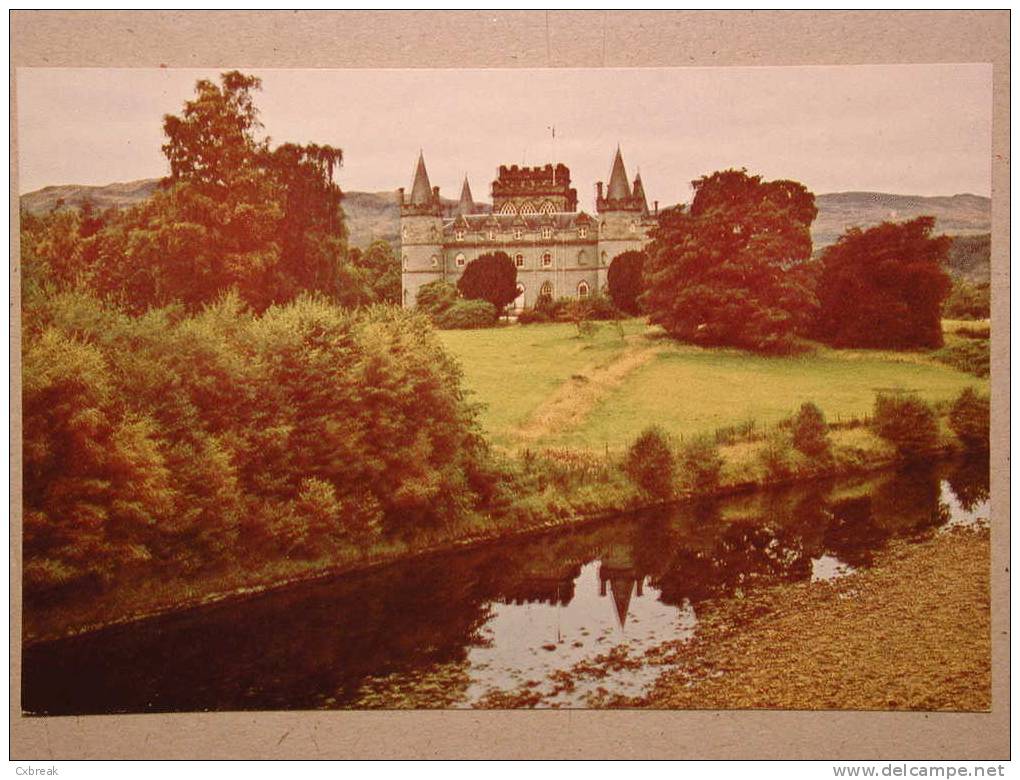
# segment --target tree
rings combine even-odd
[[[164,116],[165,143],[162,148],[172,170],[152,199],[120,214],[96,216],[93,210],[82,211],[79,230],[62,235],[76,239],[72,246],[39,245],[39,256],[48,262],[56,280],[74,279],[77,284],[136,312],[178,301],[194,312],[233,289],[256,311],[291,300],[303,291],[314,291],[338,298],[342,281],[340,267],[347,248],[339,188],[332,178],[342,159],[342,150],[329,146],[284,144],[271,151],[268,139],[260,138],[261,127],[252,94],[261,87],[259,79],[233,71],[222,74],[219,84],[204,79],[197,82],[195,98],[185,103],[181,114]]]
[[[386,241],[378,240],[369,245],[365,250],[350,248],[347,257],[347,266],[359,272],[359,277],[371,302],[401,305],[401,274],[400,263],[390,244]],[[344,284],[341,284],[341,298],[343,298]]]
[[[931,236],[936,222],[933,217],[920,217],[904,223],[886,222],[866,230],[851,228],[822,254],[818,294],[821,307],[816,328],[820,338],[835,346],[903,349],[940,347],[943,343],[941,324],[942,303],[950,291],[950,280],[943,267],[951,242],[948,236]]]
[[[829,429],[823,413],[815,403],[805,402],[801,406],[794,418],[791,426],[793,447],[805,454],[818,459],[824,459],[830,455],[831,447],[829,436]]]
[[[660,324],[676,339],[706,345],[730,345],[761,352],[784,352],[792,349],[794,336],[811,322],[817,304],[804,267],[811,255],[810,226],[817,213],[813,194],[796,181],[766,181],[745,171],[726,170],[693,181],[695,195],[689,209],[680,206],[664,211],[645,251],[644,280],[645,291],[638,299],[653,323]]]
[[[893,444],[902,455],[909,458],[915,458],[932,451],[937,447],[939,434],[938,423],[934,410],[928,403],[915,395],[904,393],[880,393],[875,397],[872,424],[877,434]]]
[[[517,298],[517,272],[515,264],[507,254],[501,251],[481,255],[468,263],[456,285],[464,298],[485,300],[492,304],[499,313]]]
[[[990,398],[985,395],[980,395],[972,388],[968,386],[952,404],[949,415],[949,426],[969,450],[987,450],[990,445]]]
[[[623,466],[626,473],[647,495],[659,500],[666,500],[674,495],[676,466],[674,453],[667,434],[657,425],[645,429],[628,450]]]
[[[609,296],[616,307],[624,312],[635,315],[640,313],[640,307],[638,303],[638,297],[643,291],[643,284],[642,280],[645,257],[644,252],[631,250],[617,255],[610,264],[607,275],[608,291]]]

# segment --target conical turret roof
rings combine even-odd
[[[634,182],[633,193],[633,198],[640,198],[642,210],[642,214],[647,216],[649,212],[648,210],[647,201],[640,174],[638,173]]]
[[[426,205],[430,203],[432,198],[432,190],[426,169],[422,153],[420,152],[414,177],[411,194],[410,203],[413,205]]]
[[[474,204],[467,176],[465,176],[459,201],[458,208],[459,213],[463,215],[471,215],[474,211]]]
[[[618,146],[614,160],[608,186],[607,197],[611,200],[619,200],[631,197],[631,193],[624,164],[620,147]]]

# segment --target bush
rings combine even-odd
[[[969,340],[947,346],[933,353],[936,359],[959,370],[984,378],[990,376],[990,344],[988,340],[977,339]]]
[[[680,461],[681,469],[685,476],[685,481],[695,492],[709,492],[718,487],[723,461],[717,445],[714,440],[708,437],[698,437],[684,444],[680,452]]]
[[[896,393],[879,393],[875,399],[872,424],[876,433],[893,444],[902,455],[909,457],[915,457],[935,449],[938,441],[938,425],[934,409],[927,403],[915,395]]]
[[[791,425],[792,441],[793,447],[807,455],[816,459],[827,458],[831,453],[831,444],[829,438],[829,430],[824,415],[817,405],[810,402],[805,402],[794,417]]]
[[[434,281],[422,286],[416,296],[416,306],[433,318],[441,314],[457,302],[460,298],[457,288],[453,285],[443,281]]]
[[[657,499],[666,500],[674,495],[675,471],[675,459],[667,434],[658,426],[646,428],[629,449],[624,464],[624,470],[633,482],[639,486],[643,492]]]
[[[634,250],[624,252],[614,257],[610,264],[607,274],[608,293],[614,305],[622,311],[635,315],[640,313],[640,306],[638,302],[638,297],[643,291],[643,269],[645,256],[643,252]]]
[[[550,317],[547,311],[538,308],[537,303],[535,308],[522,310],[517,316],[517,322],[522,325],[545,323],[550,322]]]
[[[962,319],[971,320],[986,319],[990,317],[990,306],[991,300],[990,287],[989,283],[975,284],[962,280],[954,280],[950,293],[943,306],[943,316],[950,319]]]
[[[973,388],[966,388],[952,404],[949,415],[949,426],[956,435],[969,449],[984,450],[989,448],[990,438],[990,398],[975,392]]]
[[[776,481],[788,478],[793,472],[790,441],[782,433],[774,433],[765,440],[759,454],[759,458],[764,468],[767,479],[771,481]]]
[[[490,302],[479,300],[459,300],[438,315],[433,318],[437,327],[445,329],[470,329],[490,327],[496,323],[498,315],[495,307]]]

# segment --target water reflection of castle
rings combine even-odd
[[[642,597],[645,574],[638,569],[633,556],[633,544],[612,544],[597,553],[572,556],[565,560],[539,561],[530,561],[513,582],[503,587],[500,599],[503,603],[520,605],[528,603],[566,606],[573,600],[577,581],[583,565],[596,558],[599,562],[598,571],[600,597],[610,597],[618,624],[621,628],[625,626],[631,601],[634,596]]]

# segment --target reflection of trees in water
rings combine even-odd
[[[980,503],[990,500],[990,465],[989,456],[987,452],[969,454],[964,458],[957,459],[948,470],[946,478],[952,492],[963,509],[968,512],[973,511]]]
[[[599,560],[600,582],[620,620],[646,576],[667,604],[698,603],[762,584],[809,579],[813,560],[827,554],[853,566],[868,566],[872,552],[892,536],[945,523],[948,510],[939,500],[939,474],[946,466],[930,466],[862,479],[819,483],[654,512],[526,541],[416,560],[325,584],[292,589],[247,602],[81,638],[29,651],[25,658],[25,707],[56,712],[93,712],[316,707],[331,697],[339,704],[350,699],[367,676],[407,673],[465,660],[470,647],[479,644],[494,601],[570,604],[582,565]],[[948,466],[950,485],[964,507],[972,506],[988,494],[987,465],[973,459]]]

